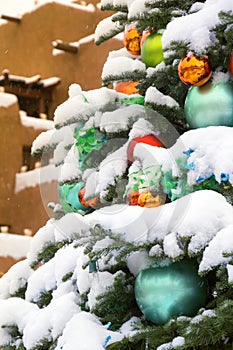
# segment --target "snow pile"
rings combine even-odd
[[[217,25],[220,24],[220,19],[218,15],[220,11],[233,11],[233,4],[231,0],[227,0],[223,1],[219,0],[214,1],[210,0],[207,0],[204,4],[200,11],[175,19],[169,23],[163,35],[162,40],[164,50],[168,49],[171,42],[174,41],[181,41],[186,43],[190,43],[188,46],[188,50],[194,51],[196,55],[197,54],[205,54],[207,48],[217,43],[217,39],[211,30]]]
[[[75,343],[75,348],[80,348],[83,350],[88,350],[92,349],[99,350],[104,350],[106,346],[118,341],[122,340],[123,337],[120,333],[107,330],[99,321],[95,315],[84,312],[80,312],[71,319],[67,324],[64,330],[63,335],[59,338],[57,348],[56,346],[55,350],[63,349],[66,350],[73,349]]]
[[[27,236],[12,234],[7,234],[1,233],[0,236],[0,255],[1,257],[5,257],[10,256],[16,259],[20,259],[21,258],[26,257],[32,238]]]
[[[108,58],[103,67],[102,74],[102,80],[107,80],[109,77],[114,76],[120,76],[123,74],[134,74],[139,72],[143,75],[145,71],[146,67],[144,63],[139,60],[126,57],[120,57],[116,58]]]
[[[0,298],[2,299],[6,299],[15,294],[19,289],[24,288],[26,287],[27,281],[34,271],[31,268],[28,260],[23,260],[12,266],[8,271],[8,273],[3,275],[0,280]]]
[[[12,94],[4,93],[0,93],[0,107],[4,108],[8,108],[8,107],[17,103],[18,101],[16,96]]]
[[[92,226],[100,225],[107,230],[109,229],[118,234],[121,234],[124,240],[138,244],[145,242],[161,242],[166,255],[171,258],[176,258],[184,253],[179,243],[183,238],[189,238],[188,251],[191,255],[196,254],[207,246],[216,234],[233,223],[233,209],[231,205],[227,203],[223,196],[213,191],[197,191],[176,201],[159,207],[147,209],[147,208],[124,205],[116,205],[109,207],[103,208],[84,217],[87,223]],[[207,268],[211,268],[215,262],[215,255],[212,254],[212,258]]]
[[[33,349],[35,346],[40,344],[46,338],[51,341],[52,340],[56,340],[60,334],[61,334],[67,323],[77,312],[80,312],[80,309],[76,302],[76,298],[75,293],[71,292],[52,301],[48,306],[37,311],[33,315],[33,319],[29,320],[32,322],[27,322],[23,334],[23,342],[27,349]]]
[[[10,326],[16,326],[22,334],[23,330],[28,322],[31,322],[31,316],[34,317],[37,310],[38,310],[38,306],[34,304],[28,302],[20,298],[12,298],[5,300],[0,300],[0,306],[1,310],[0,317],[0,338],[1,346],[7,345],[12,341]],[[16,338],[15,345],[19,345]],[[1,327],[5,325],[8,327]]]

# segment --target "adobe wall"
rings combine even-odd
[[[29,77],[38,74],[44,79],[54,76],[61,77],[61,83],[55,89],[54,99],[51,110],[52,116],[55,108],[67,98],[67,92],[69,85],[75,82],[80,84],[84,90],[97,88],[101,86],[101,76],[102,68],[110,50],[121,48],[123,44],[115,38],[97,47],[93,40],[80,46],[79,52],[75,54],[66,52],[58,55],[53,55],[53,49],[52,42],[57,39],[70,43],[79,41],[82,38],[94,33],[96,26],[102,18],[110,14],[101,11],[92,5],[92,11],[88,11],[86,6],[71,7],[58,3],[51,2],[37,8],[32,12],[24,14],[20,23],[8,22],[0,26],[0,74],[4,69],[8,69],[11,74]]]
[[[13,103],[8,106],[0,106],[0,138],[1,142],[0,153],[1,164],[0,171],[0,225],[10,225],[10,233],[16,233],[23,234],[24,227],[31,229],[33,233],[46,222],[49,217],[47,210],[41,198],[41,191],[51,197],[48,201],[53,201],[57,202],[57,185],[56,181],[44,185],[40,188],[39,186],[27,188],[15,194],[15,174],[19,172],[22,165],[22,149],[23,145],[31,146],[32,143],[36,136],[44,130],[31,127],[26,127],[21,124],[17,100],[14,101],[15,95],[6,94],[12,97]]]

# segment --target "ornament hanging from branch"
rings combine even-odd
[[[162,45],[162,34],[154,32],[146,37],[144,42],[141,47],[141,57],[143,64],[144,62],[147,67],[155,67],[164,60]]]
[[[213,82],[215,81],[209,82],[203,86],[199,87],[194,86],[190,88],[186,97],[184,108],[185,117],[188,123],[191,128],[198,128],[210,126],[233,126],[233,85],[231,81]]]
[[[129,53],[133,55],[140,55],[141,51],[140,44],[142,36],[142,35],[133,25],[128,27],[127,27],[124,34],[124,46]]]
[[[198,275],[196,262],[188,259],[184,259],[178,262],[171,263],[165,266],[152,267],[142,270],[138,275],[135,282],[135,297],[139,308],[147,319],[158,325],[162,325],[168,322],[173,317],[177,317],[182,315],[191,317],[195,316],[199,309],[205,306],[207,295],[207,287],[204,279]]]
[[[178,66],[178,75],[182,82],[188,85],[197,86],[201,86],[205,84],[210,78],[212,74],[212,72],[211,67],[207,56],[198,57],[192,53],[189,53],[186,57],[182,58]]]

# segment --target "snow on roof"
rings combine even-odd
[[[4,93],[0,93],[0,107],[2,107],[6,108],[14,104],[18,101],[16,96],[12,94]]]
[[[26,116],[24,112],[20,112],[20,116],[21,124],[26,127],[31,127],[35,129],[36,130],[38,129],[49,130],[54,128],[54,122],[50,120],[43,119]]]
[[[54,180],[56,181],[58,177],[58,168],[57,168],[52,164],[39,168],[23,173],[18,173],[16,174],[15,185],[15,193],[17,193],[29,187],[34,187],[40,184],[44,183],[48,183]]]
[[[21,258],[26,257],[27,253],[28,252],[31,240],[31,238],[32,237],[15,234],[8,234],[1,233],[0,236],[0,255],[1,257],[5,257],[10,256],[16,259],[20,259]]]
[[[86,6],[78,4],[74,4],[72,0],[22,0],[24,1],[10,0],[6,1],[4,0],[0,0],[0,14],[15,16],[23,15],[23,14],[37,10],[37,8],[46,4],[47,3],[58,3],[79,9],[83,11],[93,12],[95,10],[94,5],[90,4]],[[5,20],[0,20],[0,23],[5,23]]]

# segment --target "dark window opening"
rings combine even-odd
[[[23,160],[22,165],[24,167],[25,171],[32,170],[36,167],[35,166],[36,162],[38,162],[38,159],[33,157],[31,154],[31,146],[25,146],[24,144],[22,152],[23,153],[22,156]]]

